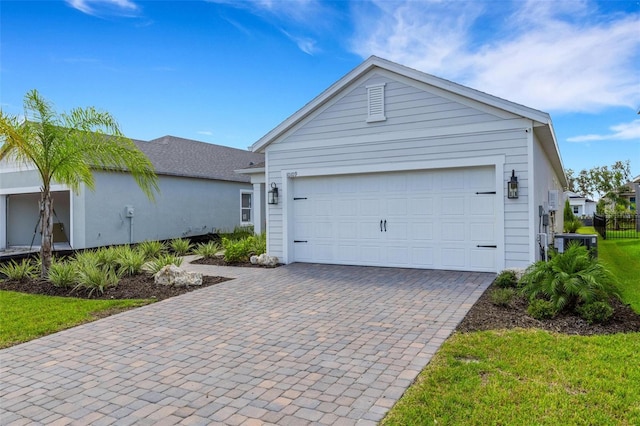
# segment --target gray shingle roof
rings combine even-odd
[[[136,144],[150,159],[159,175],[170,175],[242,182],[250,182],[250,177],[234,173],[235,169],[249,168],[252,163],[264,162],[264,155],[243,150],[171,136],[165,136],[149,141],[133,140]]]

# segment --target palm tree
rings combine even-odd
[[[109,113],[96,110],[94,107],[73,109],[68,113],[56,113],[51,103],[47,101],[35,90],[31,90],[24,97],[24,119],[6,114],[0,110],[0,160],[10,156],[18,162],[35,166],[41,178],[40,227],[42,238],[40,253],[42,268],[42,278],[46,277],[52,260],[53,200],[51,193],[51,186],[53,182],[64,184],[77,193],[82,182],[92,191],[95,187],[92,169],[129,172],[149,199],[153,200],[155,192],[159,190],[153,165],[131,140],[124,137],[117,122]]]

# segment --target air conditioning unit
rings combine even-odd
[[[555,234],[554,245],[559,253],[564,253],[568,247],[569,244],[574,241],[587,248],[591,254],[593,258],[597,258],[597,234],[574,234],[571,233],[567,234]]]

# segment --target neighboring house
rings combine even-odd
[[[566,191],[565,195],[569,200],[570,205],[574,214],[579,217],[589,216],[593,216],[594,213],[596,213],[596,202],[586,197],[570,191]]]
[[[630,190],[619,195],[627,200],[629,207],[631,211],[638,211],[637,201],[638,199],[638,194],[640,194],[640,174],[631,181],[626,184],[626,187]]]
[[[524,267],[540,258],[538,233],[547,233],[541,240],[562,229],[562,189],[567,183],[549,115],[376,57],[370,57],[254,144],[250,149],[266,155],[264,170],[243,170],[252,176],[252,181],[266,183],[267,196],[272,187],[278,188],[279,202],[268,206],[266,213],[268,252],[285,263],[304,262],[497,272],[507,267]],[[507,184],[513,173],[518,182],[518,198],[508,198]],[[547,212],[551,209],[550,226],[542,226],[539,208]]]
[[[160,191],[154,202],[149,201],[128,173],[122,172],[95,171],[95,192],[82,186],[77,195],[62,185],[54,185],[54,246],[77,249],[108,245],[202,235],[219,230],[230,230],[239,225],[252,225],[253,188],[248,177],[236,174],[233,170],[264,161],[262,154],[170,136],[166,136],[149,142],[135,141],[137,145],[151,160],[158,176]],[[38,209],[41,182],[35,169],[4,160],[0,166],[0,250],[13,246],[29,247],[32,241],[39,248],[41,236],[37,228],[39,218]]]

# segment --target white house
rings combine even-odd
[[[586,197],[580,195],[574,192],[568,191],[564,194],[568,199],[573,212],[577,217],[592,216],[596,211],[596,202]]]
[[[279,201],[266,207],[268,252],[285,263],[302,262],[498,272],[506,267],[524,267],[540,258],[540,242],[553,241],[551,233],[562,230],[561,197],[566,181],[551,120],[548,114],[376,57],[372,56],[327,89],[251,146],[252,151],[265,154],[265,166],[251,174],[253,182],[265,182],[267,191],[277,188]],[[508,182],[517,179],[517,193],[508,194]]]
[[[233,170],[263,161],[264,156],[258,153],[170,136],[166,136],[150,141],[134,141],[153,163],[157,174],[160,191],[154,202],[149,201],[128,173],[95,170],[95,192],[82,186],[77,194],[59,183],[53,186],[54,210],[54,247],[58,249],[74,249],[203,235],[218,230],[231,230],[236,226],[253,224],[253,188],[247,176],[238,175]],[[9,247],[39,247],[41,240],[37,225],[39,220],[40,179],[34,166],[18,164],[6,158],[0,164],[0,251]]]

